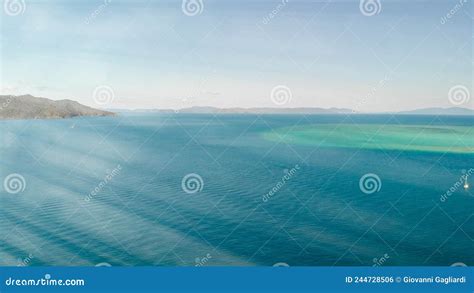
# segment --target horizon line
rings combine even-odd
[[[268,106],[242,107],[244,106],[222,107],[207,105],[195,105],[186,107],[176,108],[139,107],[134,108],[124,107],[103,107],[107,105],[101,105],[97,103],[93,106],[82,103],[74,99],[69,98],[53,99],[40,96],[35,96],[31,94],[22,94],[18,95],[8,94],[0,94],[0,96],[8,96],[13,97],[30,96],[36,98],[41,98],[53,101],[69,100],[93,108],[101,110],[121,112],[122,111],[137,111],[135,112],[144,111],[180,111],[199,108],[203,109],[207,108],[217,110],[272,110],[280,111],[289,110],[340,110],[345,112],[340,114],[385,114],[409,112],[424,110],[451,110],[449,109],[465,110],[474,112],[474,105],[473,108],[457,105],[452,105],[451,107],[431,106],[393,111],[376,111],[374,112],[360,111],[347,107],[336,107],[300,106],[291,107],[282,105]],[[336,112],[331,114],[337,114]]]

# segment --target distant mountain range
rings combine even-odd
[[[201,114],[309,114],[307,115],[314,114],[389,114],[412,115],[474,115],[474,110],[459,107],[443,108],[426,108],[409,111],[386,113],[359,113],[350,109],[344,108],[303,108],[305,107],[297,108],[227,108],[205,107],[190,107],[177,110],[165,109],[146,109],[126,110],[112,109],[109,111],[118,112],[145,112],[168,113],[178,113]]]
[[[177,112],[182,113],[207,114],[348,114],[354,112],[350,109],[338,108],[331,108],[327,109],[321,108],[227,108],[205,107],[192,107],[188,108],[181,109],[177,111],[168,109],[162,110],[151,110],[157,112],[173,113]]]
[[[54,101],[46,98],[34,97],[30,95],[14,96],[4,95],[0,97],[0,119],[53,119],[68,118],[80,116],[113,116],[115,113],[100,110],[85,106],[71,100],[62,100]]]
[[[314,114],[365,114],[363,113],[357,113],[351,109],[341,108],[331,108],[327,109],[321,108],[229,108],[203,107],[193,107],[181,109],[177,111],[170,109],[148,109],[126,110],[113,110],[105,111],[88,107],[71,100],[62,100],[54,101],[46,98],[34,97],[30,95],[14,96],[4,95],[0,97],[0,119],[51,119],[68,118],[82,116],[114,116],[116,112],[138,112],[173,113],[206,114],[305,114],[309,115]],[[474,115],[474,110],[457,107],[449,108],[427,108],[410,111],[406,111],[394,113],[378,113],[381,114],[420,115]]]
[[[409,111],[398,112],[397,114],[407,114],[426,115],[474,115],[474,110],[459,107],[443,108],[437,108],[433,107],[435,108],[426,108]]]

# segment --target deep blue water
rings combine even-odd
[[[329,148],[281,144],[263,139],[262,132],[297,125],[325,123],[421,124],[474,126],[474,117],[326,115],[318,116],[140,114],[124,114],[111,118],[84,118],[60,120],[0,121],[0,177],[3,181],[9,174],[20,174],[24,180],[24,186],[0,187],[0,265],[93,265],[105,263],[115,266],[158,265],[172,266],[217,265],[272,265],[283,262],[291,266],[350,265],[434,265],[448,266],[454,263],[474,264],[474,195],[471,189],[457,188],[447,200],[440,202],[440,197],[459,180],[463,170],[474,168],[474,154],[453,154]],[[368,173],[377,174],[382,182],[380,190],[371,194],[364,194],[359,187],[359,178]],[[182,186],[183,177],[192,173],[200,175],[202,182],[195,193],[186,193]],[[264,201],[263,197],[276,187],[277,191]],[[292,172],[290,178],[280,185],[282,177]]]

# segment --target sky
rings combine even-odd
[[[240,107],[296,107],[349,108],[361,112],[379,112],[409,110],[418,108],[459,106],[474,109],[473,85],[472,4],[470,0],[398,1],[393,0],[327,1],[268,0],[213,1],[209,0],[143,1],[108,0],[60,1],[3,0],[0,25],[0,94],[27,94],[55,99],[72,99],[89,106],[112,109],[169,108],[177,109],[191,106]]]

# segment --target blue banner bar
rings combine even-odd
[[[43,292],[62,291],[85,292],[333,292],[444,292],[448,293],[459,292],[473,293],[474,287],[473,283],[474,269],[467,267],[197,267],[105,267],[0,267],[0,292]]]

